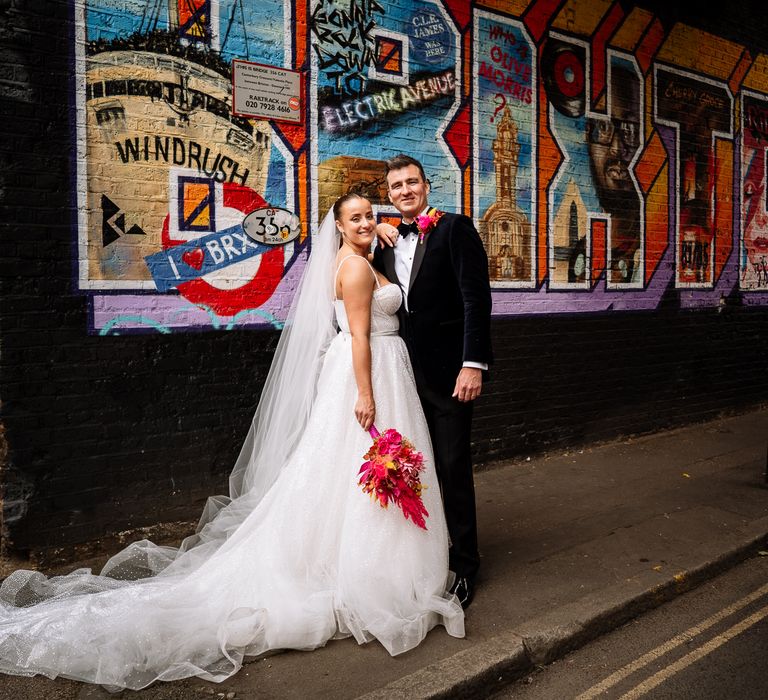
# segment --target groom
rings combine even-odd
[[[469,217],[436,211],[428,206],[429,183],[420,162],[402,153],[386,162],[386,176],[389,199],[402,215],[403,222],[397,229],[381,223],[377,230],[380,241],[390,244],[376,247],[373,264],[392,282],[399,284],[404,293],[404,302],[400,309],[400,332],[407,345],[414,370],[417,388],[430,430],[450,538],[449,567],[456,575],[452,590],[465,608],[472,602],[479,560],[470,441],[473,402],[481,393],[483,374],[492,360],[490,337],[491,300],[487,257],[478,234]]]

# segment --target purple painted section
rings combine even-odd
[[[271,298],[257,309],[244,310],[233,316],[221,316],[209,309],[195,305],[178,295],[156,294],[129,295],[125,294],[105,295],[92,295],[92,324],[94,332],[106,333],[145,330],[154,330],[164,332],[176,331],[185,329],[216,330],[262,326],[282,327],[307,260],[307,253],[305,248],[283,278]]]

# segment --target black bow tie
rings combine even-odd
[[[415,234],[419,233],[418,227],[415,221],[414,221],[409,224],[403,222],[398,225],[398,231],[401,236],[405,237],[411,234],[411,233]]]

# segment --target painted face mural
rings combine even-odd
[[[640,81],[634,71],[613,58],[609,88],[609,118],[590,117],[586,127],[590,170],[598,200],[603,211],[611,215],[611,238],[609,279],[614,283],[627,283],[636,280],[636,274],[639,270],[639,250],[641,243],[641,203],[631,171],[631,166],[641,143]]]
[[[582,44],[558,39],[547,43],[542,58],[542,77],[550,106],[550,122],[559,146],[567,155],[566,162],[561,166],[551,198],[553,214],[550,253],[550,283],[556,287],[588,288],[606,269],[606,284],[612,287],[637,287],[642,285],[642,241],[643,201],[632,170],[643,140],[641,86],[638,70],[631,58],[609,52],[606,88],[590,108],[586,92],[588,67],[586,47]]]

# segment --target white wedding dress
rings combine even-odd
[[[353,409],[357,394],[346,315],[341,300],[334,303],[340,333],[330,342],[323,360],[312,410],[300,440],[272,486],[256,500],[248,491],[221,509],[211,524],[226,535],[207,540],[203,529],[181,552],[143,542],[128,548],[96,576],[84,569],[52,580],[32,572],[16,572],[4,582],[0,596],[0,670],[11,674],[61,676],[115,688],[142,688],[155,681],[197,676],[218,682],[238,671],[245,655],[257,655],[271,649],[314,649],[331,639],[352,635],[360,643],[376,639],[394,656],[416,646],[433,626],[442,623],[452,636],[464,636],[463,610],[448,593],[448,539],[427,427],[418,399],[407,351],[397,332],[401,290],[395,285],[378,285],[373,294],[371,331],[372,373],[378,429],[397,428],[426,456],[423,499],[429,514],[426,531],[418,528],[394,506],[384,509],[370,499],[358,485],[358,471],[372,439],[355,420]],[[155,574],[134,581],[138,567]]]

